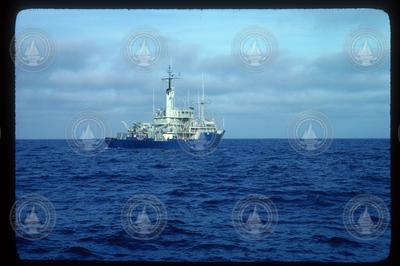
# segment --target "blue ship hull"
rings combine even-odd
[[[109,148],[133,148],[137,149],[144,148],[167,149],[179,149],[183,146],[189,146],[196,145],[196,142],[203,141],[210,143],[208,148],[217,146],[221,140],[224,133],[210,133],[206,134],[202,133],[200,140],[188,140],[186,141],[182,140],[172,139],[164,141],[157,141],[151,138],[145,139],[138,139],[133,137],[129,137],[125,139],[111,138],[106,138],[105,140]]]

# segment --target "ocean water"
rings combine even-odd
[[[389,255],[390,239],[390,226],[379,236],[369,241],[357,239],[347,231],[343,223],[343,213],[346,203],[354,197],[361,194],[373,195],[382,199],[390,211],[390,140],[334,140],[329,150],[319,156],[305,157],[292,150],[287,140],[236,140],[224,139],[215,152],[204,158],[193,157],[180,150],[144,150],[106,149],[96,156],[87,157],[74,153],[65,140],[16,140],[16,189],[17,199],[34,192],[52,201],[56,212],[56,222],[52,231],[43,239],[33,240],[17,237],[17,251],[22,259],[110,260],[160,261],[314,261],[365,262],[385,259]],[[149,240],[134,239],[126,232],[121,224],[121,210],[132,195],[149,194],[156,196],[164,204],[167,215],[167,223],[158,236]],[[242,237],[235,228],[232,221],[233,210],[238,201],[251,194],[262,194],[273,202],[279,215],[274,229],[264,238],[255,240]]]

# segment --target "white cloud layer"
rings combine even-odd
[[[183,105],[190,93],[190,102],[195,102],[201,83],[201,72],[205,75],[208,114],[221,121],[224,117],[228,138],[264,137],[285,138],[288,124],[295,114],[310,109],[320,110],[327,115],[335,128],[335,137],[389,137],[390,70],[388,57],[377,70],[367,73],[361,72],[351,65],[342,50],[345,36],[364,19],[386,34],[389,28],[388,20],[381,11],[366,10],[352,10],[354,17],[349,15],[349,11],[326,14],[321,11],[309,11],[281,20],[288,11],[282,11],[282,17],[276,12],[257,13],[253,18],[243,15],[244,19],[240,23],[232,16],[232,27],[225,21],[215,19],[215,13],[183,14],[180,23],[174,24],[175,35],[170,35],[167,28],[164,32],[160,17],[154,18],[152,26],[159,25],[160,31],[165,34],[167,53],[150,72],[139,71],[128,62],[121,52],[124,37],[129,31],[123,31],[117,26],[128,27],[119,20],[119,13],[107,12],[106,16],[100,11],[84,12],[76,23],[62,24],[72,15],[68,12],[59,11],[54,25],[44,25],[46,18],[50,19],[54,11],[43,10],[33,15],[27,11],[18,15],[17,32],[28,25],[32,27],[42,27],[54,37],[57,45],[54,63],[46,71],[31,73],[17,69],[16,86],[17,138],[63,138],[65,128],[70,119],[81,110],[88,108],[97,110],[107,118],[115,131],[123,130],[122,120],[131,122],[151,119],[152,93],[154,88],[157,106],[163,106],[165,85],[160,81],[172,56],[174,69],[182,74],[182,79],[176,82],[177,103]],[[261,72],[249,72],[233,59],[230,50],[233,33],[240,31],[234,25],[264,25],[263,19],[269,19],[271,25],[282,23],[282,30],[277,26],[268,28],[275,34],[280,48],[274,60]],[[106,25],[100,20],[96,22],[104,25],[104,31],[100,31],[101,25],[84,23],[104,15],[111,25]],[[195,34],[189,30],[196,27],[200,29],[208,28],[208,32],[199,31]],[[326,30],[324,37],[319,35],[323,26]],[[293,33],[288,37],[281,37],[283,32]],[[206,26],[211,22],[215,23],[214,29]],[[151,21],[147,16],[143,23]],[[339,21],[337,28],[331,26]],[[290,48],[289,43],[299,47]],[[34,16],[40,17],[35,23]],[[320,50],[319,46],[329,48]],[[209,15],[210,21],[204,22]],[[312,40],[313,46],[307,46]],[[108,27],[116,27],[114,31]]]

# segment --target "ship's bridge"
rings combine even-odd
[[[154,119],[174,118],[183,119],[193,119],[194,117],[194,108],[192,107],[188,107],[190,108],[174,108],[168,112],[168,117],[166,114],[165,110],[157,110],[156,115],[155,113]]]
[[[174,118],[193,118],[194,116],[194,112],[193,108],[174,108],[174,109],[170,111],[170,115],[167,117]]]

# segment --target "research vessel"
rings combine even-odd
[[[205,118],[204,78],[202,86],[202,96],[198,98],[198,110],[191,106],[185,107],[179,107],[175,106],[175,91],[172,85],[173,80],[180,78],[172,71],[171,64],[167,72],[168,76],[161,80],[168,80],[168,86],[165,92],[165,108],[154,109],[154,102],[153,105],[153,123],[137,122],[133,123],[132,127],[127,126],[127,132],[122,133],[118,133],[116,137],[106,139],[107,146],[111,148],[151,148],[170,149],[179,148],[188,149],[194,151],[199,151],[213,149],[219,144],[225,132],[223,128],[219,128],[214,118]]]

